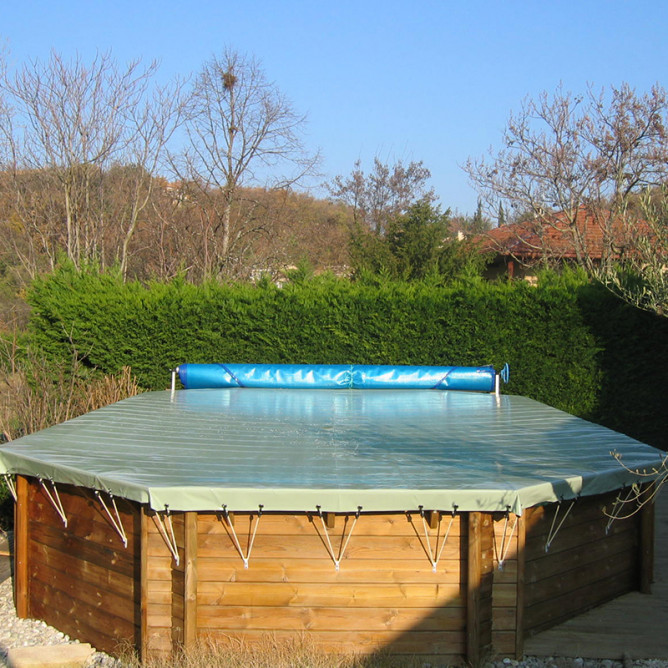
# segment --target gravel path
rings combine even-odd
[[[0,585],[0,667],[8,666],[6,659],[8,649],[22,646],[45,645],[57,645],[77,642],[41,621],[16,618],[14,605],[11,578],[7,578]],[[608,660],[594,660],[578,658],[565,658],[551,657],[547,658],[526,657],[521,661],[507,658],[488,663],[484,668],[668,668],[668,661],[652,660],[619,662]],[[86,668],[123,668],[121,662],[101,652],[96,652],[88,663]]]

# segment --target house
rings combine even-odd
[[[603,261],[618,258],[629,248],[633,248],[639,234],[648,234],[649,227],[634,218],[634,225],[629,225],[628,221],[619,217],[615,218],[609,210],[595,210],[581,205],[577,210],[570,212],[562,211],[498,227],[474,237],[481,252],[493,254],[494,258],[488,267],[488,277],[495,278],[504,275],[534,280],[538,266],[584,265],[586,260],[592,266],[599,266]]]

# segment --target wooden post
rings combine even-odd
[[[183,648],[184,640],[185,602],[185,575],[186,569],[185,546],[185,512],[179,512],[171,514],[171,520],[175,536],[177,552],[179,556],[178,565],[173,558],[171,562],[171,623],[172,657]]]
[[[148,525],[149,519],[146,507],[141,505],[140,512],[141,521],[140,540],[140,611],[141,616],[139,645],[138,649],[141,663],[144,664],[148,658],[148,563],[149,559],[148,552]]]
[[[482,581],[482,537],[481,533],[482,517],[481,512],[469,512],[468,517],[467,585],[467,628],[466,632],[467,662],[472,666],[477,666],[480,662],[480,645],[481,641],[480,632],[481,619],[480,600],[480,589]]]
[[[19,618],[30,618],[29,563],[29,481],[25,476],[16,475],[16,488],[17,500],[15,505],[14,544],[14,577],[15,591],[16,613]]]
[[[655,517],[655,505],[653,500],[640,507],[640,525],[639,586],[640,592],[646,594],[651,594],[651,588],[654,578],[654,539]],[[650,497],[654,492],[654,482],[643,491]]]
[[[524,653],[524,596],[525,574],[525,566],[526,528],[526,512],[517,518],[517,528],[518,532],[517,543],[517,583],[515,645],[515,659],[522,660]]]
[[[428,525],[430,529],[434,529],[438,528],[438,526],[440,519],[440,513],[437,511],[430,510],[432,511],[427,511],[426,516],[426,520]]]
[[[184,593],[184,622],[183,645],[186,650],[193,646],[197,637],[197,537],[198,521],[196,512],[185,512],[184,556],[185,562]]]

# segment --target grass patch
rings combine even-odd
[[[361,655],[338,655],[324,652],[305,634],[298,635],[291,639],[278,639],[268,632],[261,640],[248,643],[232,638],[199,641],[188,651],[179,651],[172,658],[150,658],[142,663],[132,650],[121,651],[120,659],[124,668],[323,668],[423,668],[426,664],[435,667],[446,665],[438,660],[434,662],[426,661],[424,657],[391,656],[380,653],[369,656]]]

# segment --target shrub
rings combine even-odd
[[[521,282],[488,283],[477,278],[444,285],[428,281],[399,282],[374,277],[354,282],[329,276],[310,278],[302,274],[281,289],[266,281],[258,285],[209,283],[198,287],[180,280],[169,283],[123,283],[116,275],[77,271],[67,266],[34,284],[29,298],[32,305],[31,340],[51,362],[66,363],[74,357],[82,369],[114,375],[129,365],[143,388],[164,389],[169,384],[169,370],[183,362],[340,363],[454,365],[511,364],[511,383],[505,390],[530,397],[585,418],[603,422],[628,433],[641,434],[658,445],[665,443],[661,418],[665,411],[661,382],[668,374],[668,320],[636,311],[578,274],[544,275],[536,288]],[[636,406],[645,422],[639,432],[632,406]],[[634,379],[632,383],[623,381],[623,374]],[[639,391],[634,381],[644,383]]]

